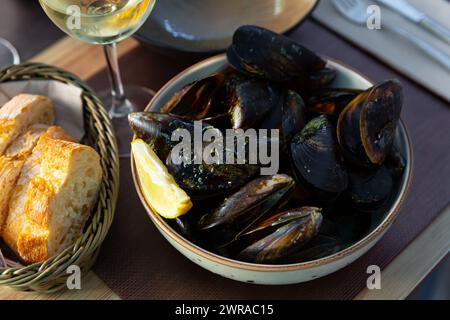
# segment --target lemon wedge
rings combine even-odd
[[[132,142],[132,150],[135,161],[138,176],[140,181],[141,189],[147,202],[153,210],[165,218],[174,219],[188,212],[192,207],[192,203],[190,198],[185,191],[180,188],[163,163],[149,145],[139,138]]]

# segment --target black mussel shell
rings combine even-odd
[[[360,240],[368,234],[371,230],[372,218],[370,214],[361,214],[361,212],[355,211],[351,206],[347,206],[346,205],[347,209],[343,208],[336,208],[335,214],[330,215],[329,219],[335,224],[336,229],[336,233],[331,235],[337,237],[342,240],[343,248],[353,245],[356,242]]]
[[[175,94],[165,105],[160,112],[165,113],[169,113],[191,120],[201,120],[210,121],[219,117],[223,117],[227,115],[228,111],[225,107],[225,104],[219,100],[221,91],[224,87],[225,79],[226,75],[223,73],[219,73],[197,81],[186,86]]]
[[[330,86],[336,78],[337,74],[336,69],[327,66],[322,69],[313,72],[304,77],[298,78],[294,80],[288,81],[287,85],[290,89],[301,93],[303,94],[308,91],[320,89],[323,89]]]
[[[298,78],[320,70],[325,67],[326,62],[313,52],[303,47],[292,40],[284,36],[263,28],[255,26],[242,26],[234,33],[232,44],[227,52],[228,59],[231,65],[240,71],[250,75],[264,78],[273,81],[286,81]]]
[[[342,242],[339,238],[335,236],[325,235],[319,234],[310,241],[305,247],[283,259],[283,263],[290,264],[297,263],[301,263],[315,260],[327,257],[338,252],[342,250],[343,246]]]
[[[392,191],[393,187],[393,178],[391,173],[384,165],[374,171],[372,170],[351,170],[349,176],[349,187],[346,193],[347,197],[356,205],[369,205],[378,203],[388,198]]]
[[[339,118],[337,128],[339,143],[344,152],[344,156],[350,161],[359,166],[378,166],[383,164],[392,147],[403,103],[403,95],[402,88],[399,82],[395,80],[389,80],[378,84],[357,96],[342,112]]]
[[[231,242],[244,230],[270,212],[277,209],[287,201],[294,185],[294,180],[290,177],[286,175],[276,175],[272,176],[263,176],[252,181],[224,200],[220,206],[211,212],[204,215],[198,222],[198,229],[205,231],[210,230],[214,237],[213,242],[216,247],[221,247]]]
[[[393,147],[391,151],[388,155],[386,161],[386,165],[392,173],[394,177],[398,177],[397,178],[402,176],[406,167],[406,160],[405,158],[399,150],[395,147]]]
[[[306,103],[308,111],[319,114],[325,114],[338,117],[345,107],[358,95],[362,92],[361,90],[351,89],[343,89],[329,88],[309,93],[308,98]]]
[[[259,129],[278,129],[280,134],[281,150],[283,152],[289,153],[289,145],[294,135],[301,131],[305,127],[307,116],[307,110],[304,102],[301,96],[297,93],[291,90],[286,90],[280,108],[274,108],[271,113],[267,115],[259,127]]]
[[[308,123],[302,131],[293,138],[291,145],[292,160],[295,166],[297,178],[303,183],[313,187],[314,191],[319,191],[318,195],[325,194],[336,195],[346,190],[348,183],[348,175],[347,170],[341,159],[335,135],[335,128],[327,115],[321,115]]]
[[[287,257],[304,246],[313,238],[317,235],[322,221],[322,216],[319,209],[315,208],[302,208],[295,209],[276,215],[257,225],[245,235],[249,236],[251,233],[264,236],[250,245],[238,254],[237,259],[244,261],[255,263],[275,263]],[[269,234],[264,235],[265,231]]]
[[[258,127],[264,117],[277,108],[281,108],[282,98],[282,93],[280,89],[266,81],[249,78],[238,75],[231,75],[227,80],[226,91],[227,101],[227,105],[231,119],[233,129],[245,129]]]
[[[282,109],[282,135],[284,140],[286,144],[289,144],[294,136],[300,132],[305,127],[307,120],[306,121],[307,116],[306,107],[304,102],[301,96],[292,90],[288,90],[285,96]]]
[[[152,112],[136,112],[134,113],[130,113],[128,117],[130,126],[138,138],[142,139],[154,149],[157,154],[162,160],[166,159],[172,149],[178,142],[172,140],[172,135],[176,130],[185,129],[192,133],[194,132],[194,122],[183,119],[176,116],[162,113]],[[204,122],[202,125],[203,130],[210,127]]]
[[[195,147],[191,147],[191,156],[187,156],[193,161],[180,161],[175,159],[185,157],[181,149],[179,155],[173,155],[173,151],[166,159],[166,165],[170,174],[172,175],[180,187],[189,194],[190,198],[197,199],[208,198],[229,192],[241,186],[250,180],[258,173],[259,169],[258,165],[246,164],[228,164],[224,162],[206,162],[204,158],[200,163],[196,163]],[[225,153],[223,157],[225,160]]]

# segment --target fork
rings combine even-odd
[[[383,20],[383,26],[387,29],[417,46],[420,49],[445,67],[450,71],[450,56],[440,50],[430,43],[417,37],[417,36],[406,30],[398,27]],[[334,6],[345,18],[354,23],[360,25],[366,25],[368,19],[367,6],[365,3],[360,0],[331,0]]]

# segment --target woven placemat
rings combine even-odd
[[[367,278],[366,267],[373,264],[384,268],[446,207],[450,198],[450,140],[448,136],[450,120],[450,107],[445,101],[431,95],[422,88],[351,45],[315,22],[308,20],[292,34],[294,38],[309,47],[323,54],[337,59],[356,68],[375,81],[394,77],[399,79],[404,86],[406,98],[402,116],[410,132],[414,150],[414,178],[408,198],[397,220],[382,240],[368,253],[353,264],[332,275],[305,284],[269,287],[240,283],[217,276],[195,265],[171,247],[155,228],[140,203],[133,186],[128,158],[121,161],[121,187],[116,217],[102,250],[94,271],[123,299],[234,299],[238,298],[259,299],[351,299],[365,287]],[[153,88],[158,88],[173,75],[181,71],[180,67],[190,63],[139,49],[122,60],[125,81],[147,85]],[[106,76],[100,75],[90,80],[94,86]]]

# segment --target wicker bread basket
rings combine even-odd
[[[7,260],[0,255],[0,286],[8,286],[23,291],[34,291],[46,293],[54,292],[65,288],[68,276],[67,268],[72,265],[80,266],[83,275],[92,267],[98,255],[100,247],[112,223],[118,194],[119,182],[119,162],[117,145],[111,122],[105,109],[100,101],[89,87],[77,77],[61,69],[43,64],[25,63],[20,65],[8,67],[0,71],[0,83],[13,81],[34,79],[39,80],[54,80],[79,87],[83,90],[83,107],[86,137],[85,142],[95,148],[100,155],[103,172],[103,179],[97,203],[83,234],[72,247],[68,248],[58,255],[44,262],[23,266],[16,262]],[[7,266],[3,266],[6,260]]]

